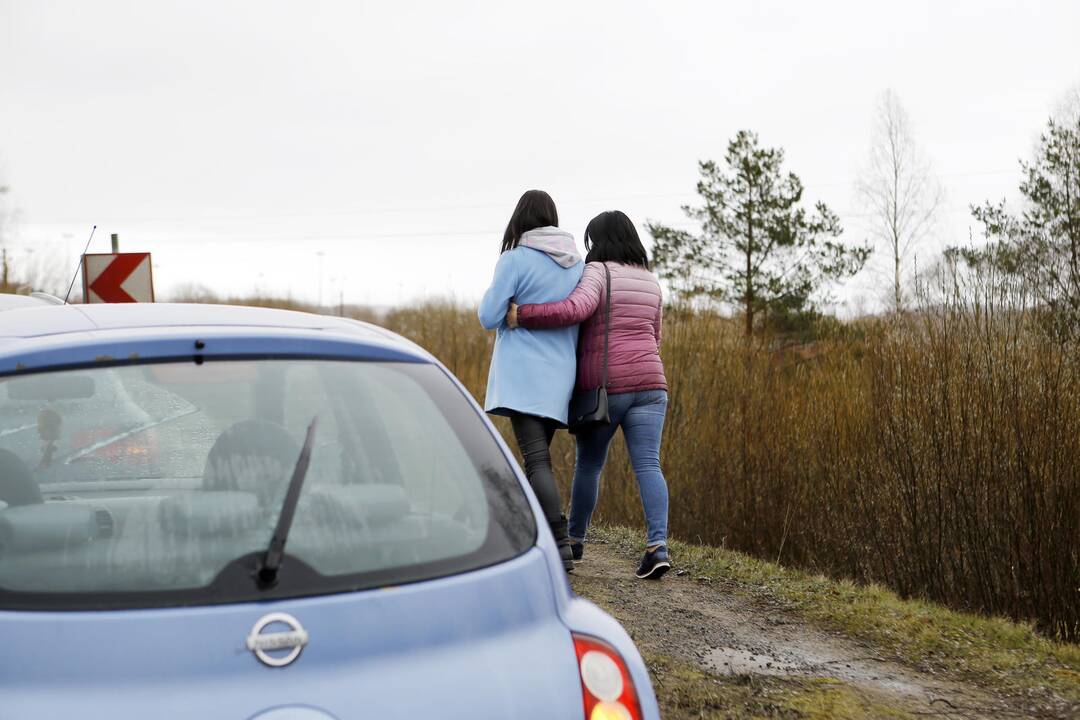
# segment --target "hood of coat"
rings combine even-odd
[[[531,248],[545,253],[561,266],[565,268],[571,268],[582,260],[572,234],[553,226],[548,226],[531,230],[522,234],[519,240],[519,245]]]

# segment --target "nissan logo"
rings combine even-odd
[[[256,622],[246,640],[246,648],[253,653],[260,662],[271,667],[285,667],[297,659],[308,642],[309,636],[297,620],[289,614],[277,612],[265,615]],[[283,631],[267,630],[274,624],[284,625],[288,629]],[[287,651],[282,654],[278,651]]]

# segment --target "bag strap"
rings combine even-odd
[[[603,263],[606,277],[606,294],[604,344],[602,387],[606,390],[608,384],[609,344],[610,324],[612,303],[611,302],[611,276],[610,271],[606,263]]]

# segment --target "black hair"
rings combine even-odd
[[[648,257],[633,223],[625,213],[616,210],[601,213],[591,220],[585,230],[584,242],[587,253],[586,262],[602,262],[609,261],[649,268]]]
[[[516,248],[522,234],[537,228],[549,226],[558,226],[558,216],[556,207],[554,202],[548,193],[533,189],[525,192],[518,201],[504,233],[501,249],[503,253]]]

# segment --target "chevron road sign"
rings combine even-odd
[[[113,254],[83,254],[83,280],[84,302],[91,303],[111,303],[154,302],[154,297],[150,253],[115,253]]]

